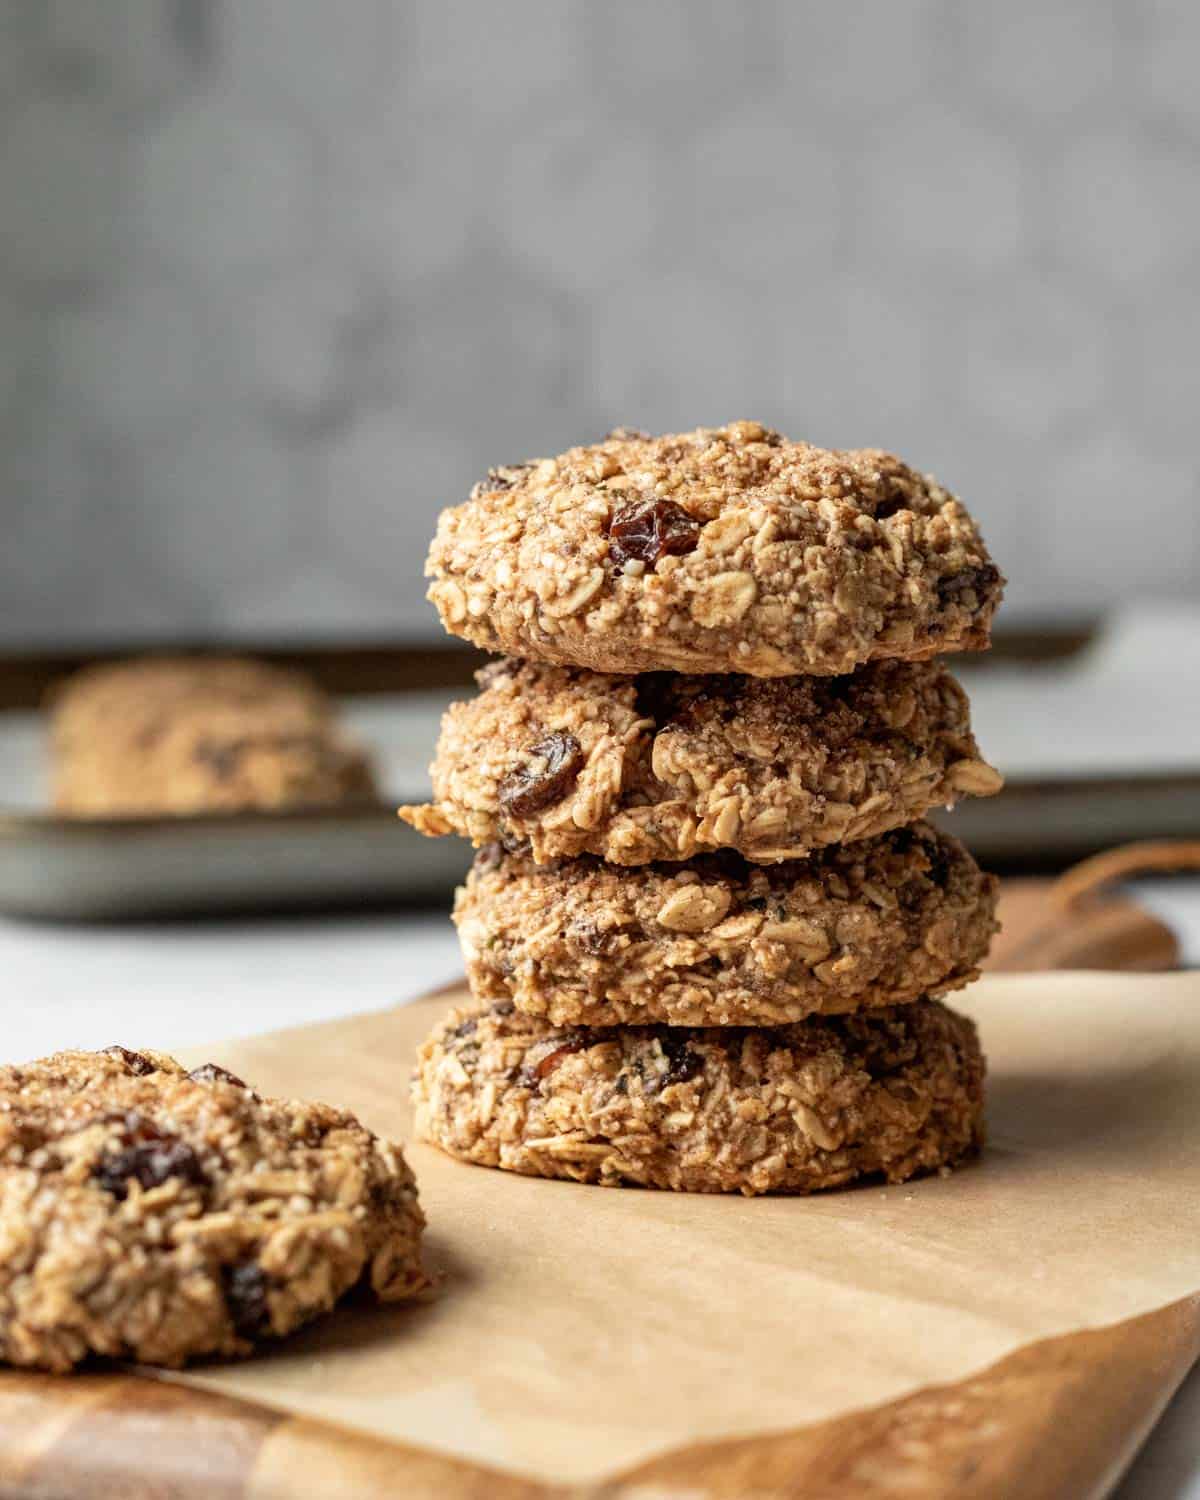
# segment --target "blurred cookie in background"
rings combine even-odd
[[[368,802],[377,795],[374,774],[367,752],[341,733],[330,699],[306,676],[242,658],[153,658],[88,668],[56,688],[49,699],[53,799],[58,812],[85,817],[168,815]]]

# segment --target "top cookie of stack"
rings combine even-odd
[[[787,440],[755,423],[656,438],[621,428],[597,446],[573,448],[561,456],[492,470],[466,504],[443,513],[429,559],[430,596],[447,629],[486,649],[609,673],[670,671],[774,676],[844,674],[871,660],[920,660],[942,652],[985,648],[1003,584],[968,513],[950,493],[890,455],[876,450],[830,451]]]

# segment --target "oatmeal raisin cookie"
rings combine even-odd
[[[721,428],[657,437],[621,429],[594,446],[573,448],[560,456],[492,469],[465,504],[443,512],[428,561],[429,593],[446,629],[492,651],[618,673],[664,670],[780,676],[848,673],[866,661],[986,648],[1003,584],[971,517],[959,501],[932,479],[879,450],[827,451],[742,420]]]
[[[558,1025],[644,1023],[777,1026],[820,1013],[838,1013],[896,1004],[960,988],[974,978],[994,932],[997,886],[956,839],[921,823],[854,844],[828,847],[805,859],[772,866],[750,865],[734,854],[707,855],[688,862],[617,869],[588,856],[544,866],[491,845],[482,851],[456,901],[455,914],[473,994],[480,1000],[512,1000],[520,1010]]]
[[[811,1017],[801,1024],[777,1028],[626,1027],[557,1029],[517,1011],[508,1002],[450,1013],[422,1047],[414,1087],[418,1135],[464,1161],[530,1175],[609,1185],[634,1185],[696,1192],[805,1193],[875,1176],[893,1183],[958,1162],[981,1142],[984,1065],[973,1022],[933,1000],[841,1017]]]
[[[880,662],[839,678],[650,675],[634,679],[542,664],[501,661],[483,670],[480,695],[447,711],[433,768],[434,804],[401,809],[401,816],[428,835],[458,832],[479,845],[499,841],[511,850],[528,848],[539,863],[589,852],[620,866],[682,859],[720,848],[734,849],[753,862],[768,863],[804,855],[817,846],[861,840],[920,818],[933,806],[999,790],[1002,777],[981,758],[971,732],[966,695],[941,663]]]
[[[174,1367],[198,1357],[246,1355],[261,1341],[288,1333],[327,1310],[360,1281],[385,1301],[410,1297],[425,1286],[418,1249],[423,1222],[413,1177],[398,1147],[376,1137],[345,1111],[320,1104],[264,1098],[222,1068],[210,1064],[188,1072],[166,1055],[112,1047],[102,1052],[62,1052],[27,1065],[0,1067],[0,1361],[65,1372],[92,1354]]]
[[[52,701],[51,738],[56,807],[65,814],[87,817],[149,816],[368,801],[375,793],[368,756],[339,732],[329,700],[307,677],[260,663],[234,658],[164,658],[128,662],[89,669],[63,683]]]

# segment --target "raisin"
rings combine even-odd
[[[239,1336],[254,1338],[270,1330],[270,1314],[267,1297],[269,1281],[261,1267],[253,1261],[244,1261],[225,1268],[223,1275],[224,1290],[231,1322]]]
[[[191,1081],[201,1083],[224,1082],[243,1089],[248,1087],[241,1078],[220,1066],[212,1063],[207,1063],[189,1072],[188,1077]]]
[[[135,1111],[128,1111],[122,1121],[123,1145],[115,1151],[105,1152],[91,1173],[102,1188],[123,1201],[127,1195],[129,1181],[136,1179],[146,1190],[159,1186],[174,1177],[197,1186],[206,1186],[208,1179],[194,1149],[176,1135],[162,1130],[149,1119]]]
[[[491,1008],[492,1014],[501,1017],[507,1017],[513,1015],[515,1011],[515,1006],[512,1001],[507,1000],[503,1000],[495,1003]]]
[[[122,1046],[114,1044],[103,1049],[105,1055],[120,1057],[132,1074],[139,1076],[143,1076],[156,1072],[157,1068],[155,1063],[138,1052],[130,1050]]]
[[[524,1069],[520,1080],[526,1087],[534,1088],[555,1069],[565,1057],[585,1049],[592,1042],[589,1033],[582,1031],[563,1032],[559,1045],[549,1052],[536,1063],[528,1063]]]
[[[450,1033],[451,1038],[460,1039],[467,1038],[474,1034],[477,1028],[477,1018],[469,1017],[458,1024]]]
[[[50,1142],[48,1122],[23,1121],[9,1117],[5,1120],[6,1157],[10,1151],[26,1154],[41,1150],[47,1150],[47,1164],[57,1168],[61,1166],[61,1158]]]
[[[504,812],[521,817],[528,817],[561,800],[573,786],[585,759],[579,741],[571,734],[555,731],[528,748],[525,753],[530,761],[509,774],[501,784],[499,791],[500,806]]]
[[[534,467],[532,463],[525,463],[497,466],[489,469],[485,480],[475,484],[470,493],[470,499],[475,500],[488,493],[505,492],[515,487],[522,477]]]
[[[236,772],[241,753],[244,748],[244,742],[233,742],[222,744],[209,740],[200,740],[193,750],[193,761],[211,771],[218,781],[229,781]]]
[[[922,843],[922,851],[925,855],[928,863],[928,877],[940,887],[945,887],[951,866],[951,860],[947,847],[938,840],[931,840]]]
[[[488,873],[498,868],[501,863],[503,851],[501,846],[497,841],[482,846],[476,855],[474,863],[476,872],[480,874]]]
[[[584,1050],[590,1043],[591,1039],[586,1032],[577,1031],[565,1033],[559,1046],[536,1064],[536,1075],[540,1079],[548,1075],[567,1056]]]
[[[877,521],[892,517],[900,511],[911,508],[908,495],[892,476],[882,475],[879,481],[879,496],[874,507],[874,517]]]
[[[657,1079],[655,1091],[659,1092],[672,1085],[689,1081],[703,1070],[703,1057],[687,1044],[686,1038],[667,1030],[658,1035],[659,1044],[667,1063],[667,1068]]]
[[[577,951],[597,956],[607,953],[619,935],[619,929],[612,927],[601,927],[593,916],[581,916],[572,920],[565,929],[564,937],[568,945]]]
[[[937,584],[937,595],[940,606],[945,608],[953,604],[961,604],[968,593],[974,593],[982,602],[998,583],[1000,574],[992,564],[967,568],[940,579]]]
[[[621,565],[630,560],[639,560],[652,569],[664,555],[685,555],[694,550],[699,540],[699,526],[685,510],[674,502],[663,499],[645,498],[626,503],[617,509],[609,523],[610,555],[615,564]]]

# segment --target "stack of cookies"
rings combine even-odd
[[[455,911],[475,1004],[444,1019],[421,1051],[415,1085],[419,1134],[458,1157],[527,1174],[695,1191],[806,1192],[877,1174],[893,1182],[956,1162],[981,1140],[983,1061],[973,1024],[934,998],[971,981],[994,933],[995,885],[958,842],[921,820],[930,808],[998,790],[1002,779],[977,753],[965,695],[937,654],[985,647],[1003,584],[966,509],[936,483],[881,451],[827,452],[744,422],[660,439],[625,429],[556,458],[493,470],[465,504],[443,515],[429,561],[430,594],[448,630],[507,657],[481,672],[479,696],[448,710],[433,770],[434,803],[401,811],[424,834],[461,833],[481,849]]]

